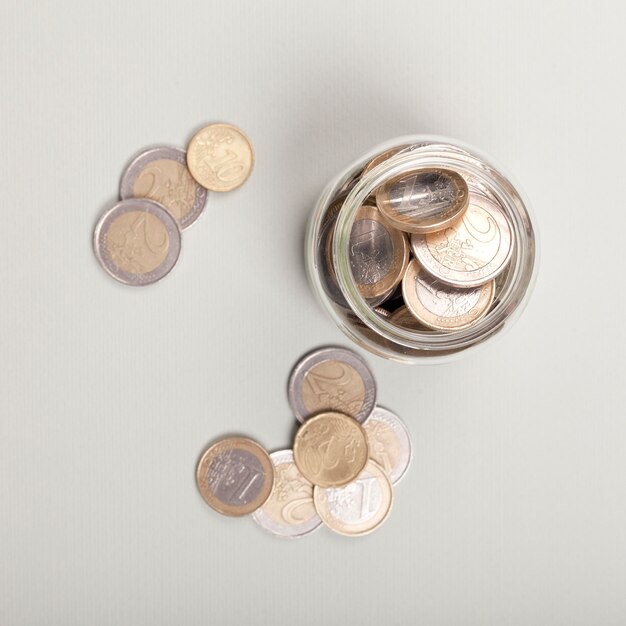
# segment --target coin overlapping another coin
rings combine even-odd
[[[370,369],[360,356],[348,349],[332,347],[317,350],[305,356],[292,371],[288,391],[290,405],[301,424],[296,434],[293,447],[268,454],[260,445],[246,438],[234,437],[221,440],[209,447],[202,457],[197,469],[198,489],[207,503],[221,514],[236,516],[249,514],[264,529],[279,537],[299,537],[309,534],[324,524],[337,533],[349,536],[364,535],[379,527],[389,515],[393,501],[393,487],[406,473],[412,457],[411,440],[405,425],[394,413],[376,405],[376,386]]]
[[[352,277],[362,297],[383,317],[402,328],[423,332],[451,332],[469,328],[487,315],[497,301],[506,281],[496,279],[506,277],[513,250],[512,228],[500,203],[472,180],[451,169],[423,167],[395,176],[375,189],[364,205],[357,208],[351,228],[348,249]],[[336,221],[349,192],[360,179],[398,153],[413,147],[403,146],[378,154],[330,200],[322,220],[318,243],[318,259],[322,272],[322,283],[329,297],[342,308],[351,310],[337,280],[333,246]]]
[[[210,124],[199,131],[190,141],[186,151],[175,147],[159,146],[144,150],[134,158],[123,173],[120,184],[120,202],[103,214],[94,231],[94,250],[97,259],[110,276],[127,285],[139,286],[154,283],[168,274],[176,264],[181,250],[181,232],[189,227],[199,218],[205,207],[209,191],[221,192],[230,191],[242,185],[250,175],[254,164],[254,155],[251,143],[242,131],[230,124]]]

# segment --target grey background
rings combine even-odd
[[[618,625],[626,622],[626,420],[624,416],[624,94],[624,3],[614,2],[171,2],[2,2],[0,7],[0,184],[2,203],[0,253],[0,623],[15,626],[37,624],[243,624]],[[454,136],[490,153],[521,182],[534,207],[542,238],[542,267],[532,302],[511,332],[479,353],[442,367],[403,367],[371,356],[381,402],[406,418],[415,442],[415,465],[397,490],[394,512],[379,533],[353,541],[323,531],[300,542],[281,542],[263,533],[250,519],[226,520],[208,509],[195,490],[195,461],[209,441],[226,433],[244,432],[271,449],[287,447],[294,423],[284,394],[288,373],[300,354],[320,344],[348,342],[317,305],[303,278],[303,228],[312,204],[330,177],[377,142],[411,132]],[[170,277],[157,286],[133,290],[105,276],[92,255],[90,236],[97,217],[115,198],[119,175],[130,157],[142,147],[163,142],[183,146],[200,125],[219,119],[240,125],[254,141],[258,164],[250,181],[235,193],[211,196],[205,216],[184,236],[182,258]]]

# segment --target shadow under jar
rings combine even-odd
[[[332,181],[318,200],[308,224],[305,243],[307,273],[314,292],[325,308],[345,334],[362,347],[380,356],[403,363],[420,363],[446,361],[477,346],[510,326],[522,311],[530,296],[537,271],[537,235],[526,203],[519,191],[490,159],[473,148],[452,140],[426,136],[409,136],[387,142],[357,160]],[[463,186],[469,196],[456,219],[472,224],[466,217],[484,207],[497,213],[501,228],[497,237],[510,236],[509,249],[491,281],[488,307],[472,319],[471,298],[453,291],[461,287],[448,284],[454,277],[445,277],[446,285],[430,274],[433,270],[414,258],[427,234],[411,234],[410,227],[389,219],[389,211],[380,211],[381,191],[398,181],[416,175],[427,197],[438,201],[450,192],[432,172],[443,172],[450,185]],[[445,289],[451,289],[450,306],[458,308],[470,321],[445,330],[429,327],[413,316],[403,296],[402,284],[404,276],[410,272],[430,282],[427,287],[444,298],[449,296]],[[457,246],[455,262],[472,264],[471,255],[463,250],[472,243],[463,239],[462,229],[449,220],[439,226],[425,213],[426,232],[445,233],[451,246]],[[387,292],[373,299],[371,284],[393,284]],[[404,238],[412,244],[411,260],[404,257]],[[480,290],[486,283],[479,277],[466,287]],[[486,213],[482,220],[489,228],[489,217]],[[399,223],[403,230],[395,230]]]

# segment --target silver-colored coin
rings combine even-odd
[[[274,465],[274,485],[272,493],[264,505],[253,513],[253,519],[264,529],[275,535],[286,538],[297,538],[310,534],[321,526],[322,522],[316,511],[313,499],[313,486],[301,473],[295,464],[292,450],[280,450],[269,455]]]
[[[376,399],[376,386],[374,378],[367,364],[360,356],[348,349],[336,347],[320,349],[306,355],[295,367],[291,374],[288,386],[288,396],[290,405],[297,419],[303,423],[306,419],[322,412],[331,411],[339,412],[353,417],[361,423],[366,420],[374,408]]]
[[[378,527],[388,518],[393,502],[393,489],[388,477],[382,468],[370,459],[364,469],[355,480],[341,487],[327,488],[314,486],[314,500],[319,515],[326,525],[334,531],[347,536],[360,536],[370,533]]]
[[[405,475],[410,465],[412,458],[412,448],[410,435],[405,425],[397,415],[377,405],[370,416],[363,425],[367,435],[369,448],[370,458],[376,462],[386,471],[392,484],[397,484]]]
[[[113,278],[127,285],[140,286],[151,284],[161,279],[171,271],[178,259],[181,247],[181,234],[177,223],[168,211],[155,202],[145,199],[128,199],[117,204],[103,215],[95,228],[93,244],[96,257],[102,266]]]
[[[374,310],[377,314],[386,319],[390,318],[391,314],[389,311],[381,307],[374,307]]]
[[[197,220],[205,207],[208,193],[206,189],[197,183],[188,170],[185,150],[168,146],[158,146],[144,151],[134,158],[123,173],[120,184],[120,196],[122,200],[133,198],[147,198],[159,203],[170,212],[177,221],[181,230],[186,229]]]

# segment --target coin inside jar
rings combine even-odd
[[[406,305],[403,305],[391,314],[389,321],[399,327],[409,330],[421,331],[429,330],[411,313]]]
[[[354,481],[342,487],[324,488],[317,485],[314,489],[314,500],[319,516],[330,529],[340,534],[350,536],[359,536],[367,534],[381,525],[389,515],[393,501],[393,495],[392,486],[384,470],[373,461],[369,460],[365,468]]]
[[[272,453],[270,457],[274,465],[275,478],[273,491],[265,504],[253,513],[253,518],[261,527],[277,536],[291,538],[304,536],[319,528],[322,522],[316,511],[313,500],[313,485],[301,473],[295,464],[292,450],[283,450]]]
[[[218,442],[209,447],[200,460],[197,470],[197,483],[199,491],[207,504],[220,513],[229,516],[243,516],[251,513],[264,504],[270,495],[274,481],[274,467],[268,453],[257,443],[244,437],[229,437]]]
[[[397,484],[406,473],[411,463],[412,453],[411,439],[406,426],[398,416],[385,408],[377,406],[363,425],[367,435],[370,458],[383,468],[393,485]]]
[[[348,483],[355,479],[366,465],[368,458],[368,449],[366,435],[360,424],[351,417],[337,412],[325,412],[310,418],[300,427],[295,437],[293,450],[295,463],[300,471],[311,483],[325,487],[340,486]]]
[[[425,270],[443,282],[461,288],[481,285],[497,277],[506,267],[512,253],[513,244],[511,227],[502,209],[493,201],[481,195],[471,193],[469,206],[465,214],[442,231],[425,235],[415,234],[411,236],[411,246],[415,256]]]
[[[242,185],[248,178],[252,171],[254,163],[254,154],[250,140],[240,129],[228,124],[211,124],[199,130],[190,141],[187,151],[187,163],[192,176],[201,185],[210,190],[218,192],[224,192],[232,190]]]
[[[360,422],[365,421],[375,406],[376,392],[375,381],[370,369],[362,358],[353,351],[338,347],[330,347],[316,350],[302,358],[292,371],[288,386],[288,396],[290,405],[297,419],[302,423],[313,415],[325,411],[338,411],[354,418]]]
[[[125,284],[136,286],[142,286],[158,281],[170,272],[178,260],[181,244],[180,230],[174,218],[160,205],[148,199],[129,199],[119,203],[104,214],[96,226],[94,233],[94,252],[101,265],[113,278]]]
[[[389,159],[396,154],[397,154],[406,148],[408,146],[398,146],[380,153],[370,160],[363,169],[361,176],[363,176],[377,166]]]
[[[350,264],[354,280],[361,294],[373,307],[385,300],[372,300],[391,295],[395,286],[400,282],[410,258],[410,249],[404,233],[388,225],[382,217],[376,207],[364,205],[360,207],[356,212],[352,226],[349,243]],[[333,273],[332,250],[333,234],[328,237],[327,247],[328,263]]]
[[[396,228],[409,233],[427,233],[441,230],[460,217],[467,210],[469,194],[467,184],[461,175],[451,170],[435,168],[424,168],[395,177],[380,186],[376,194],[376,203],[384,217]]]
[[[463,288],[453,287],[442,282],[425,272],[415,259],[411,262],[403,280],[403,291],[404,299],[409,310],[422,324],[432,329],[447,331],[461,330],[474,324],[487,313],[493,301],[495,290],[495,281],[491,280],[483,285],[471,288]]]
[[[177,221],[181,230],[190,226],[202,214],[207,198],[207,190],[195,181],[187,168],[185,151],[175,147],[159,146],[144,151],[135,157],[122,175],[120,186],[120,196],[123,200],[131,198],[148,198],[160,204],[170,212]]]

